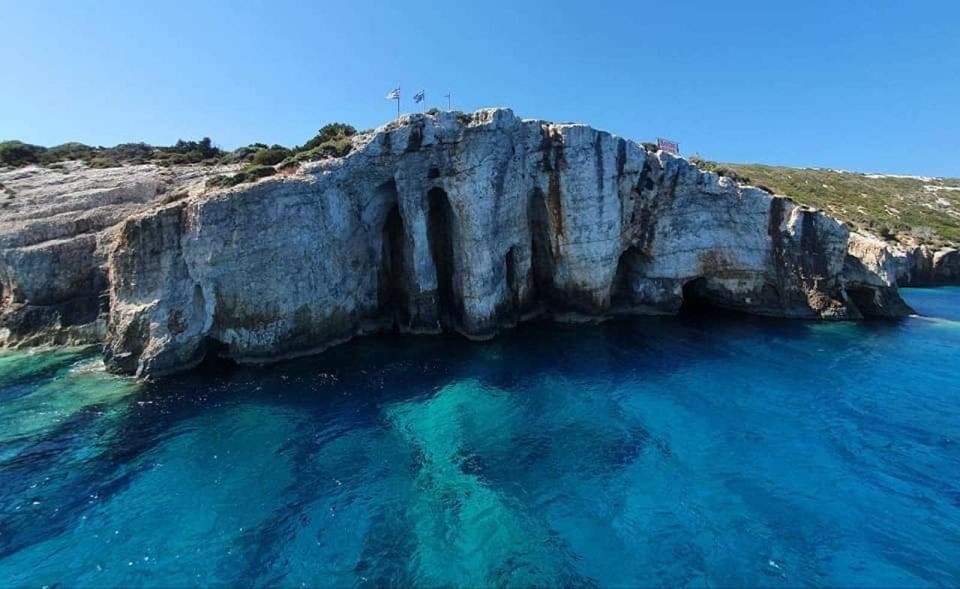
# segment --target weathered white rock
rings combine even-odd
[[[116,228],[99,232],[92,244],[71,233],[76,248],[110,252],[100,275],[109,303],[105,348],[109,367],[142,375],[185,369],[211,352],[245,362],[261,362],[315,351],[358,334],[388,328],[420,333],[454,330],[481,339],[530,316],[546,314],[558,319],[600,318],[619,313],[676,313],[686,301],[705,301],[719,307],[772,316],[837,319],[906,313],[884,266],[872,263],[850,270],[847,227],[821,212],[698,169],[687,161],[581,125],[557,125],[519,118],[507,109],[493,109],[464,114],[413,115],[355,139],[354,151],[346,158],[308,164],[295,173],[219,191],[192,190],[186,197],[167,204],[149,185],[136,190],[135,207]],[[56,291],[65,297],[79,278],[61,279],[54,256],[29,262],[18,246],[3,250],[4,292],[19,292],[18,305]],[[856,301],[847,292],[847,271],[855,271]],[[883,305],[856,303],[882,291]]]
[[[891,246],[874,236],[855,232],[850,235],[844,275],[845,289],[848,295],[863,313],[872,316],[900,317],[913,311],[902,300],[897,292],[897,283],[905,274],[909,274],[910,254],[904,249]]]
[[[196,194],[202,189],[203,179],[216,170],[199,166],[162,167],[147,165],[92,170],[78,162],[68,162],[59,169],[33,166],[0,172],[0,340],[0,345],[27,344],[72,344],[100,342],[105,334],[104,314],[107,307],[106,259],[118,226],[122,221],[166,199]]]
[[[851,234],[849,254],[860,261],[867,271],[867,276],[858,276],[855,272],[855,268],[847,269],[848,281],[867,282],[889,286],[924,286],[960,283],[960,250],[953,248],[934,250],[926,246],[909,247],[884,241],[875,236],[864,234]]]

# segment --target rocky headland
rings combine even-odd
[[[349,155],[284,167],[275,175],[224,188],[209,180],[237,171],[237,166],[137,165],[99,169],[76,162],[52,168],[30,165],[0,172],[0,345],[102,343],[108,368],[145,377],[187,369],[211,354],[253,364],[315,352],[359,334],[391,329],[414,333],[458,332],[480,340],[535,316],[565,320],[596,320],[622,314],[674,314],[691,304],[777,317],[844,320],[911,314],[896,286],[960,282],[960,251],[903,248],[855,231],[819,210],[700,168],[684,159],[585,126],[521,119],[505,108],[408,116],[373,131],[352,136]]]

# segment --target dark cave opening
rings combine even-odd
[[[550,227],[549,216],[543,191],[535,187],[530,193],[528,203],[528,220],[531,237],[531,247],[534,296],[541,299],[550,299],[553,288],[554,262],[550,239]]]
[[[877,305],[874,300],[874,294],[871,289],[861,288],[855,288],[847,286],[846,291],[848,296],[858,310],[866,317],[871,316],[875,311]]]
[[[506,284],[509,294],[511,303],[514,310],[518,310],[520,301],[519,281],[516,257],[517,246],[512,246],[507,253],[505,259]]]
[[[453,211],[445,191],[435,187],[428,192],[428,240],[437,275],[438,314],[442,325],[446,328],[456,325],[460,318],[459,303],[454,287],[455,268],[454,241],[456,236]]]
[[[382,228],[381,243],[381,265],[378,297],[381,311],[395,326],[404,324],[407,318],[408,310],[407,292],[405,281],[404,223],[400,213],[399,204],[394,204],[387,215]]]
[[[227,374],[238,367],[237,362],[229,357],[229,346],[225,343],[212,337],[208,336],[204,337],[198,349],[198,353],[201,358],[196,368],[197,371],[202,374],[219,375]]]
[[[633,277],[641,271],[645,256],[637,247],[631,246],[620,255],[614,278],[611,294],[611,303],[614,308],[621,308],[633,306],[636,302],[633,285]]]
[[[717,305],[707,290],[707,280],[703,276],[689,281],[684,284],[682,288],[682,303],[678,314],[697,316],[724,314],[729,311]]]
[[[885,287],[863,287],[847,285],[846,290],[848,298],[865,319],[884,319],[899,318],[917,313],[914,309],[903,300],[895,288]]]

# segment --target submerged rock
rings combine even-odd
[[[357,138],[348,157],[303,165],[297,172],[223,190],[204,191],[196,179],[217,169],[128,167],[113,188],[84,169],[94,194],[112,193],[122,209],[77,204],[66,213],[33,213],[34,230],[21,221],[2,224],[0,264],[6,342],[16,344],[40,332],[59,333],[66,320],[18,320],[18,313],[76,300],[95,300],[71,324],[101,325],[92,337],[103,337],[109,367],[139,376],[182,370],[211,353],[247,362],[263,362],[319,350],[358,334],[389,328],[422,334],[452,329],[472,338],[486,338],[524,319],[544,314],[560,320],[594,319],[622,313],[676,313],[687,299],[721,308],[779,317],[838,319],[903,315],[910,311],[896,293],[896,265],[849,237],[847,226],[817,210],[697,168],[685,160],[582,125],[523,120],[504,108],[464,114],[413,115]],[[92,220],[88,231],[76,229],[80,218]],[[81,204],[83,191],[63,201]],[[183,198],[162,198],[172,190]],[[41,241],[34,236],[60,234]]]

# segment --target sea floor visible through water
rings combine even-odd
[[[0,353],[0,587],[409,586],[795,587],[800,586],[915,587],[960,585],[960,288],[905,289],[906,299],[923,315],[895,322],[821,323],[737,317],[632,318],[596,326],[526,325],[481,345],[453,337],[374,337],[358,339],[321,355],[265,367],[214,367],[149,384],[106,374],[95,350]]]

